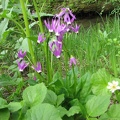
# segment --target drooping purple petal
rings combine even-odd
[[[74,14],[73,14],[71,10],[70,9],[69,14],[71,18],[71,23],[74,22],[74,21],[76,18]]]
[[[56,17],[61,18],[65,19],[64,20],[64,22],[68,23],[66,24],[72,24],[70,23],[74,22],[75,18],[76,19],[75,15],[73,15],[72,11],[68,8],[62,8],[60,13],[56,15]]]
[[[64,24],[57,23],[59,24],[56,26],[56,30],[55,28],[54,31],[56,36],[60,36],[60,33],[65,31],[66,27],[66,25]]]
[[[53,19],[52,18],[51,26],[53,30],[54,31],[58,25],[59,23],[60,25],[60,19],[55,19],[57,18]]]
[[[53,40],[55,41],[50,41],[49,43],[49,47],[51,51],[56,57],[56,58],[60,58],[62,50],[62,42],[57,41],[59,40]]]
[[[60,42],[62,42],[63,38],[64,32],[61,32],[59,36],[57,36],[57,40]]]
[[[66,13],[64,16],[64,23],[65,21],[68,25],[72,23],[70,18],[69,13]]]
[[[26,54],[26,51],[22,52],[22,50],[19,50],[18,53],[18,58],[22,58],[23,59]]]
[[[49,19],[48,21],[44,20],[45,25],[49,31],[49,32],[53,32],[53,29],[51,25]]]
[[[71,27],[71,30],[76,33],[80,32],[79,31],[80,25],[75,24],[77,25],[75,27]]]
[[[45,39],[44,34],[41,34],[39,33],[37,42],[40,43],[44,42],[46,38]]]
[[[37,62],[37,65],[33,65],[32,67],[35,71],[39,73],[42,72],[41,69],[41,63],[39,62]]]
[[[61,18],[66,12],[66,8],[61,8],[61,9],[60,13],[55,15],[55,17]]]
[[[70,67],[74,65],[76,65],[77,62],[76,61],[75,57],[71,56],[70,60],[69,61],[69,65]]]
[[[27,63],[23,60],[21,61],[16,62],[18,63],[19,72],[20,70],[21,72],[27,67],[29,63]]]

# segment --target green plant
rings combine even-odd
[[[0,70],[0,119],[5,120],[11,119],[12,120],[63,120],[68,120],[66,119],[75,120],[91,120],[116,119],[120,119],[119,112],[120,95],[119,92],[120,87],[119,85],[120,81],[119,76],[119,49],[120,51],[119,42],[120,37],[119,35],[120,31],[119,26],[119,18],[115,17],[112,22],[108,20],[107,23],[103,22],[103,25],[98,24],[93,27],[92,25],[87,29],[81,25],[81,30],[82,31],[78,32],[80,26],[78,24],[74,27],[70,25],[74,21],[75,17],[72,12],[69,8],[62,8],[60,13],[56,14],[57,20],[55,17],[50,21],[46,20],[44,21],[47,31],[41,21],[41,13],[42,9],[39,11],[37,4],[37,1],[34,0],[33,2],[36,12],[32,14],[29,8],[29,2],[27,1],[20,0],[20,3],[13,0],[8,2],[6,9],[3,9],[1,15],[1,27],[5,21],[6,25],[5,28],[1,30],[1,41],[0,41],[2,48],[0,48],[1,55],[0,55],[2,63]],[[18,7],[16,11],[16,3],[22,6],[22,10]],[[13,54],[13,58],[9,58],[9,53]],[[13,28],[8,33],[8,29],[12,27]],[[14,3],[15,7],[11,8]],[[43,13],[45,15],[52,15]],[[9,60],[8,64],[5,62]],[[27,69],[28,63],[29,61],[29,66]],[[9,38],[12,41],[8,41]],[[12,36],[15,35],[16,37]]]

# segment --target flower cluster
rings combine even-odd
[[[50,51],[57,57],[55,58],[60,58],[62,50],[63,42],[63,38],[64,34],[68,32],[68,31],[72,31],[73,32],[78,33],[80,26],[78,26],[77,23],[75,27],[72,26],[72,24],[76,18],[73,14],[71,10],[68,8],[62,8],[60,13],[55,15],[51,21],[49,20],[44,20],[45,25],[50,33],[51,33],[53,39],[48,42],[48,44]],[[20,71],[22,72],[29,64],[30,63],[27,63],[23,60],[26,55],[26,52],[24,52],[21,50],[18,51],[18,56],[19,60],[17,62],[19,70]],[[40,73],[41,71],[41,63],[39,62],[38,61],[36,65],[32,65],[32,67],[36,72]],[[45,41],[46,39],[43,33],[39,33],[37,43],[39,44]],[[76,65],[76,59],[73,57],[71,57],[69,63],[70,66]]]
[[[24,72],[22,71],[30,64],[28,63],[27,63],[23,60],[26,55],[26,51],[24,52],[21,51],[23,50],[19,50],[18,52],[18,56],[19,60],[17,60],[18,68],[20,72]],[[37,62],[37,65],[32,65],[32,67],[36,72],[40,73],[41,71],[41,66],[40,62]]]
[[[116,90],[120,90],[120,86],[117,85],[119,84],[118,81],[111,81],[113,82],[108,82],[108,84],[107,89],[109,89],[113,94]]]
[[[49,47],[52,53],[58,58],[61,56],[63,40],[63,37],[66,32],[71,31],[77,33],[78,33],[80,26],[77,25],[77,23],[75,27],[72,26],[72,24],[76,18],[73,14],[71,10],[68,8],[62,8],[60,13],[55,15],[51,21],[49,20],[44,20],[45,25],[50,33],[54,33],[52,34],[54,37],[54,39],[50,41],[49,41],[48,45],[49,43]]]
[[[18,56],[19,60],[17,60],[18,67],[20,72],[21,72],[27,67],[29,63],[26,63],[23,59],[26,55],[26,51],[24,52],[21,51],[23,50],[19,50],[18,52]]]

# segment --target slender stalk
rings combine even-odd
[[[77,80],[74,68],[74,66],[72,66],[72,68],[74,79],[73,77],[74,81],[74,85],[75,95],[74,93],[75,97],[77,93],[76,92]]]
[[[26,32],[26,36],[28,40],[28,44],[30,53],[32,58],[32,61],[35,65],[36,61],[33,49],[31,40],[29,39],[30,35],[29,24],[27,17],[27,14],[25,6],[24,0],[20,0],[21,7],[22,9],[23,17],[25,24]]]
[[[36,64],[36,59],[34,54],[32,42],[29,38],[30,36],[29,23],[27,18],[27,14],[25,6],[24,0],[20,0],[21,7],[22,9],[23,17],[25,25],[26,31],[26,36],[28,40],[28,45],[29,49],[32,59],[32,63],[35,64]],[[35,73],[35,74],[39,79],[41,83],[41,76],[36,72]]]
[[[33,0],[33,1],[37,15],[38,16],[39,24],[40,29],[41,33],[44,33],[42,22],[39,12],[36,2],[36,0]]]
[[[45,33],[44,32],[43,26],[41,18],[40,13],[42,10],[42,6],[43,8],[44,4],[43,2],[43,7],[42,5],[40,12],[38,9],[36,2],[36,0],[33,0],[34,6],[38,17],[40,30],[41,33]],[[47,47],[46,44],[48,43],[44,42],[44,52],[46,56],[47,59],[47,52],[46,49],[47,51]]]
[[[48,83],[50,83],[52,80],[52,73],[51,69],[50,58],[49,54],[48,45],[49,39],[47,39],[46,54],[47,69],[48,79]],[[49,37],[48,36],[48,38],[49,38]]]
[[[51,59],[50,63],[51,63],[50,67],[51,69],[51,73],[53,76],[53,53],[51,51]]]

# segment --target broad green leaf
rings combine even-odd
[[[20,118],[20,111],[17,112],[12,112],[14,113],[10,114],[10,120],[24,120]]]
[[[95,96],[91,98],[91,99],[87,101],[86,105],[86,109],[89,116],[91,117],[95,117],[99,116],[105,112],[106,112],[110,103],[110,95],[103,95],[105,96],[101,95],[99,96]]]
[[[59,106],[64,100],[64,94],[62,94],[58,96],[57,99],[57,106]]]
[[[39,104],[31,108],[31,109],[27,111],[25,118],[25,120],[62,120],[60,117],[59,112],[54,106],[47,103],[41,103],[43,104]]]
[[[70,90],[71,90],[71,93],[75,91],[75,89],[70,89],[72,88],[75,82],[74,80],[75,78],[74,77],[77,76],[78,72],[78,68],[76,67],[74,67],[74,73],[73,70],[68,71],[66,78],[64,81],[64,84],[65,88],[69,89]],[[75,73],[75,76],[74,75]]]
[[[88,118],[88,120],[99,120],[96,118]]]
[[[62,79],[60,73],[57,71],[53,76],[53,78],[51,79],[53,79],[51,83],[50,84],[50,85],[54,84],[53,85],[57,82],[59,82],[59,80],[61,80],[60,83],[61,81],[60,85],[60,87],[63,82],[61,79]],[[56,86],[59,86],[57,83]]]
[[[7,106],[7,101],[5,99],[1,98],[0,99],[0,109],[6,108]]]
[[[81,77],[79,81],[76,89],[77,89],[77,92],[80,96],[79,95],[81,102],[85,102],[86,97],[91,93],[91,81],[90,80],[91,76],[90,72],[87,72],[86,74]]]
[[[80,114],[82,114],[82,116],[86,117],[87,111],[86,113],[85,105],[82,103],[80,103],[82,102],[77,99],[72,99],[74,100],[70,101],[70,105],[73,106],[79,106],[80,110]]]
[[[56,105],[57,100],[57,96],[53,91],[49,90],[47,90],[47,92],[46,96],[44,100],[44,103],[49,103],[53,105]]]
[[[10,115],[10,111],[9,113],[8,109],[4,109],[0,110],[0,120],[9,120]]]
[[[33,106],[39,103],[42,103],[47,93],[47,89],[45,85],[43,83],[39,83],[41,84],[38,84],[34,86],[30,86],[26,88],[23,92],[23,96],[22,94],[23,99],[28,106]]]
[[[115,118],[120,119],[120,104],[114,104],[110,106],[110,108],[107,113],[110,118]]]
[[[120,120],[120,104],[115,104],[111,105],[108,111],[99,118],[99,120],[104,120],[111,119],[112,120],[112,119],[116,120]]]
[[[22,106],[20,102],[11,102],[8,104],[8,108],[11,112],[15,112],[22,108]]]
[[[59,111],[60,117],[62,117],[67,114],[67,111],[64,107],[60,106],[56,109]]]
[[[79,113],[81,111],[79,106],[72,106],[67,113],[68,118],[69,117]]]
[[[63,89],[63,79],[61,77],[59,72],[57,71],[54,75],[53,77],[53,81],[48,85],[51,85],[55,91],[56,94],[60,94],[64,92],[61,91],[65,91]]]
[[[105,114],[102,114],[98,120],[106,120],[110,117],[106,114],[108,113],[103,113]]]
[[[79,106],[79,102],[80,103],[78,99],[74,99],[70,101],[70,105],[73,106]]]
[[[105,69],[99,69],[97,72],[92,75],[91,79],[92,87],[92,92],[96,95],[100,95],[98,94],[104,95],[105,94],[109,94],[107,87],[108,83],[109,82],[113,79],[112,76],[111,76],[107,73]]]

